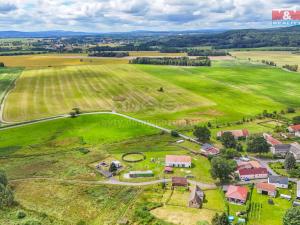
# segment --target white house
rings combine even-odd
[[[278,188],[282,188],[287,189],[288,187],[288,181],[289,183],[288,177],[282,176],[269,176],[268,181],[269,184],[273,184],[274,185]]]
[[[165,164],[165,166],[174,167],[184,167],[186,168],[191,167],[192,160],[190,156],[180,155],[166,155]]]
[[[296,124],[298,125],[293,125],[288,127],[289,132],[295,135],[295,136],[300,137],[300,124]]]

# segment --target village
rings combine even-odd
[[[294,167],[300,159],[300,145],[297,141],[300,136],[300,124],[297,124],[288,126],[286,131],[276,135],[281,138],[276,138],[272,136],[271,132],[263,132],[259,135],[267,144],[270,158],[260,158],[258,154],[248,153],[244,153],[230,157],[235,163],[233,171],[225,182],[219,180],[215,183],[203,181],[203,177],[197,176],[198,168],[203,161],[198,162],[199,159],[208,158],[212,164],[212,159],[224,154],[220,143],[224,137],[228,135],[243,146],[252,135],[245,125],[245,128],[233,130],[217,130],[214,143],[210,142],[202,143],[198,151],[182,151],[182,154],[168,154],[168,152],[158,155],[140,152],[132,152],[126,153],[118,158],[111,158],[106,161],[99,162],[96,166],[97,170],[109,180],[123,182],[130,182],[136,184],[145,182],[160,183],[165,192],[163,200],[165,205],[174,205],[189,208],[203,209],[203,204],[206,211],[206,202],[210,200],[212,191],[217,191],[219,196],[218,201],[225,201],[225,211],[227,211],[228,219],[232,224],[246,224],[250,216],[258,216],[259,212],[264,205],[268,205],[268,207],[287,207],[285,205],[300,206],[300,181],[287,175],[283,175],[277,172],[273,169],[272,164],[284,164],[288,156],[294,160]],[[192,146],[185,140],[178,137],[174,143],[177,146]],[[288,136],[290,141],[285,141]],[[260,207],[255,204],[262,204]],[[137,164],[140,166],[133,166]]]

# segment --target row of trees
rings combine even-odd
[[[226,51],[222,50],[206,49],[188,49],[187,52],[188,56],[226,56],[228,53]]]
[[[198,57],[195,59],[191,59],[187,57],[175,57],[177,58],[169,57],[159,57],[155,58],[147,57],[138,57],[138,58],[130,60],[129,64],[144,64],[163,65],[167,65],[186,66],[211,66],[211,62],[209,58],[205,57]]]
[[[287,64],[282,67],[284,68],[291,71],[297,72],[298,70],[298,65],[289,65]]]
[[[89,52],[94,52],[111,51],[147,51],[154,50],[147,44],[142,44],[138,45],[132,44],[126,44],[128,45],[112,46],[100,46],[94,47],[89,49]]]
[[[89,56],[94,57],[115,57],[119,58],[129,56],[129,53],[127,52],[121,52],[105,51],[102,51],[98,52],[93,52],[89,54]]]
[[[273,61],[262,60],[262,63],[272,66],[276,66],[276,63]]]

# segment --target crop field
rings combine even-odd
[[[5,105],[4,119],[10,121],[20,121],[64,113],[69,113],[73,107],[80,107],[83,111],[96,110],[106,110],[110,111],[114,109],[123,112],[167,112],[188,109],[195,106],[209,106],[215,104],[205,98],[150,75],[131,65],[103,65],[101,66],[92,66],[72,67],[25,70],[18,81],[16,87],[8,97]],[[164,87],[165,92],[158,92],[159,87]]]
[[[0,62],[3,62],[6,66],[11,67],[17,67],[34,68],[51,67],[79,65],[92,65],[113,64],[123,64],[128,63],[128,59],[116,58],[89,58],[85,55],[74,54],[70,55],[71,54],[60,55],[56,54],[40,55],[32,55],[10,56],[0,56]]]
[[[169,121],[174,120],[178,121],[188,119],[202,122],[218,118],[222,120],[237,120],[243,117],[260,113],[264,110],[282,110],[289,106],[298,107],[300,103],[300,78],[298,74],[284,71],[280,69],[263,66],[256,66],[247,64],[226,66],[222,64],[208,68],[199,68],[166,66],[132,65],[118,64],[120,65],[79,66],[71,66],[60,68],[29,69],[24,71],[18,80],[15,88],[9,95],[4,108],[4,119],[8,121],[22,121],[70,112],[73,107],[80,107],[83,111],[98,110],[115,110],[119,112],[128,113],[145,119],[164,120]],[[162,87],[163,91],[158,90]]]
[[[4,96],[10,85],[14,82],[16,78],[20,75],[21,71],[20,69],[1,68],[0,68],[0,102],[1,102]]]
[[[231,52],[231,55],[238,57],[236,58],[246,59],[250,58],[253,60],[258,61],[265,60],[270,61],[274,61],[277,65],[282,66],[286,64],[293,65],[299,65],[299,68],[300,66],[300,55],[298,54],[292,54],[291,52],[285,51],[234,51],[236,52]],[[300,68],[299,69],[300,72]]]

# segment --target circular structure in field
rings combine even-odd
[[[136,162],[140,162],[146,159],[146,157],[143,153],[139,152],[128,152],[130,153],[126,153],[122,155],[122,160],[126,162],[134,163]]]

